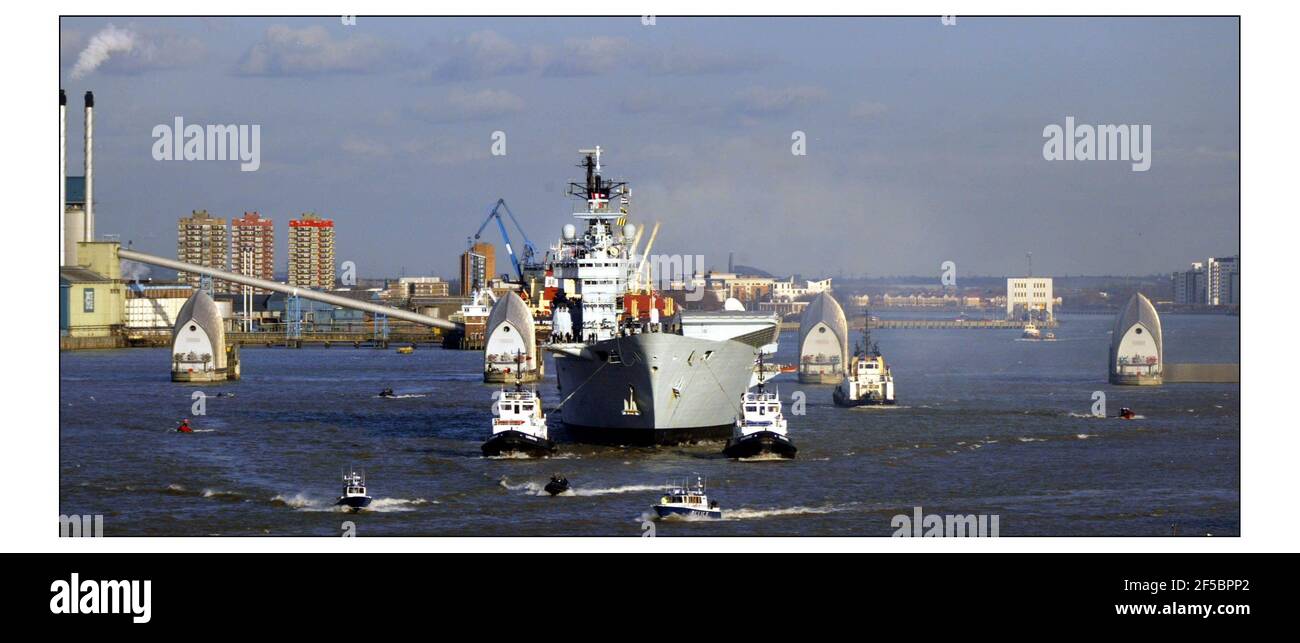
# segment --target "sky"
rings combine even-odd
[[[337,262],[354,261],[359,278],[432,274],[455,279],[458,257],[497,199],[504,198],[539,251],[555,242],[578,204],[563,191],[580,177],[578,149],[601,145],[606,176],[630,182],[634,223],[662,222],[654,253],[703,255],[706,267],[725,270],[728,258],[776,274],[878,276],[939,274],[944,261],[954,262],[958,276],[1020,274],[1031,251],[1035,275],[1150,274],[1174,271],[1207,257],[1239,253],[1239,26],[1233,18],[960,18],[951,26],[932,18],[656,18],[653,25],[627,18],[359,18],[353,26],[335,18],[62,19],[60,86],[69,93],[68,173],[82,173],[82,94],[95,91],[95,207],[98,235],[114,234],[140,251],[175,257],[175,220],[198,208],[228,219],[253,210],[276,221],[277,272],[285,270],[287,220],[309,211],[335,220]],[[188,124],[257,124],[260,129],[260,168],[244,173],[234,161],[155,161],[153,129],[180,116]],[[1043,129],[1070,117],[1080,124],[1151,126],[1151,169],[1137,173],[1127,161],[1047,161]],[[505,155],[492,154],[493,132],[505,133]],[[792,154],[794,132],[806,136],[806,155]],[[495,225],[483,232],[503,252]]]

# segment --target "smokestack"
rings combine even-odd
[[[93,113],[94,99],[93,92],[87,91],[85,95],[85,150],[84,154],[85,172],[85,219],[83,240],[89,242],[94,240],[93,187]]]
[[[59,180],[60,206],[58,217],[60,230],[59,243],[59,263],[61,267],[66,265],[65,246],[65,233],[64,220],[66,212],[66,92],[60,88],[59,95],[59,143],[60,147],[59,158],[59,169],[60,173]]]

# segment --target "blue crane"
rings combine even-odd
[[[495,219],[506,245],[506,249],[516,273],[521,283],[525,280],[523,266],[533,266],[535,254],[535,247],[529,239],[515,216],[506,203],[503,198],[499,198],[474,236],[475,240],[479,239],[483,231],[487,226],[489,222]],[[500,213],[503,208],[510,218],[523,238],[524,246],[523,265],[516,256],[507,231]]]

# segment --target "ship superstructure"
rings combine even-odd
[[[652,289],[645,255],[635,254],[640,235],[638,227],[628,222],[628,184],[603,178],[600,147],[582,151],[586,182],[570,184],[570,194],[580,198],[585,207],[573,215],[581,225],[565,224],[561,241],[552,251],[552,276],[556,292],[552,304],[552,343],[546,348],[554,353],[563,422],[577,440],[618,444],[660,444],[728,437],[739,410],[739,401],[748,386],[758,350],[777,341],[777,316],[742,311],[680,312],[674,301]]]

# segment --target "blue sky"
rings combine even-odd
[[[362,277],[433,273],[453,277],[457,257],[497,197],[505,197],[538,246],[553,242],[572,210],[563,185],[579,177],[577,148],[602,145],[609,175],[630,180],[635,220],[663,223],[656,252],[705,255],[707,264],[725,269],[727,257],[780,274],[937,274],[942,261],[956,261],[959,275],[1019,273],[1030,250],[1038,274],[1144,274],[1176,270],[1197,258],[1238,252],[1238,33],[1235,19],[1003,19],[962,17],[951,27],[934,18],[790,19],[641,19],[384,19],[361,16],[352,27],[335,18],[263,19],[63,19],[60,84],[70,95],[68,167],[81,168],[81,94],[96,92],[96,209],[99,234],[118,234],[142,251],[174,256],[176,218],[199,208],[227,218],[252,209],[277,220],[277,270],[284,269],[285,221],[307,210],[336,220],[338,261],[354,260]],[[151,157],[152,129],[177,117],[194,124],[260,124],[261,168],[242,173],[233,162],[158,162]],[[1152,169],[1134,173],[1127,162],[1045,162],[1042,129],[1068,117],[1090,124],[1151,124]],[[74,77],[74,64],[110,23],[131,43]],[[794,130],[807,132],[807,156],[789,153]],[[491,156],[491,132],[507,135],[507,155]]]

